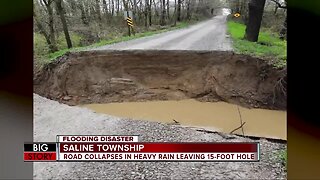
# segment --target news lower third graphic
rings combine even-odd
[[[76,135],[57,135],[57,142],[42,142],[24,143],[24,162],[40,162],[49,161],[66,162],[111,161],[170,161],[174,162],[179,161],[188,161],[192,162],[203,161],[222,161],[245,162],[255,162],[260,160],[259,143],[192,143],[188,142],[176,143],[161,143],[139,142],[138,140],[139,136],[119,136],[107,135],[103,136],[99,135],[82,136]]]

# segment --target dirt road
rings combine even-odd
[[[152,36],[119,43],[111,45],[104,46],[94,49],[97,50],[104,50],[108,49],[119,50],[126,50],[143,49],[166,50],[220,50],[225,51],[232,50],[230,39],[227,37],[226,30],[227,30],[226,23],[226,15],[220,15],[212,18],[212,19],[199,23],[188,28],[176,30],[159,34]]]

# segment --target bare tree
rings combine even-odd
[[[69,33],[67,23],[65,18],[65,14],[62,6],[62,0],[55,0],[56,5],[58,14],[60,15],[60,18],[63,26],[63,30],[65,35],[65,37],[67,44],[68,48],[72,48],[72,43]]]
[[[54,50],[52,51],[57,51],[58,49],[56,44],[57,44],[55,36],[54,24],[53,13],[53,8],[52,6],[53,0],[42,0],[43,3],[46,8],[48,15],[49,23],[48,21],[49,31],[49,35],[51,43],[51,47],[52,46],[50,49]]]
[[[37,6],[35,4],[34,6],[34,18],[36,25],[38,28],[41,34],[44,36],[47,43],[49,47],[50,52],[54,52],[57,51],[57,47],[55,43],[54,45],[51,41],[50,35],[49,35],[38,16]]]
[[[57,38],[61,33],[64,33],[68,47],[83,46],[98,42],[104,39],[110,39],[126,34],[125,22],[122,17],[124,11],[133,11],[135,19],[135,26],[134,30],[141,32],[145,31],[142,26],[156,30],[161,26],[170,25],[175,25],[178,21],[183,21],[191,18],[195,14],[207,17],[205,12],[213,6],[212,0],[174,0],[175,5],[173,8],[173,0],[34,0],[35,6],[35,14],[34,19],[35,27],[35,31],[43,35],[48,45],[51,52],[57,51],[59,46],[57,44]],[[74,32],[74,36],[70,36],[70,32]],[[73,41],[72,37],[77,37],[78,39]],[[196,6],[200,6],[198,13]],[[40,50],[44,48],[37,48]]]
[[[86,12],[84,8],[83,3],[84,2],[80,1],[77,6],[78,6],[81,12],[81,19],[83,24],[85,25],[89,25],[89,24]]]
[[[100,24],[102,20],[102,19],[100,7],[100,0],[95,0],[95,9],[97,17],[99,21]]]
[[[177,9],[177,21],[180,22],[181,20],[181,5],[183,1],[184,0],[178,0]]]
[[[174,17],[173,15],[174,21],[174,26],[178,25],[177,24],[177,0],[174,0]]]
[[[152,6],[151,3],[152,5],[152,0],[150,0],[148,6],[149,20],[149,26],[152,26],[152,8],[151,10]]]
[[[287,16],[286,14],[285,20],[281,29],[279,33],[280,37],[280,39],[287,39]],[[275,3],[276,3],[276,11],[279,8],[283,9],[287,9],[287,0],[284,1],[284,3],[282,3],[278,0],[270,0]]]
[[[148,8],[149,10],[148,4],[148,0],[145,0],[145,7],[143,8],[145,8],[144,12],[145,18],[145,26],[147,29],[148,25]]]
[[[132,3],[133,10],[133,14],[134,18],[137,18],[137,1],[135,0],[133,0],[133,5]]]
[[[167,4],[166,2],[167,8],[167,18],[169,21],[170,15],[170,6],[169,2],[170,4],[169,0],[167,0]]]
[[[117,2],[116,6],[117,4],[117,14],[119,17],[120,9],[120,0],[115,1]]]
[[[125,11],[128,11],[128,1],[124,0],[122,0]]]
[[[68,4],[70,4],[71,9],[70,7],[70,9],[72,16],[76,16],[77,14],[77,5],[75,0],[70,0],[66,1]]]
[[[103,6],[103,7],[105,14],[105,15],[108,20],[108,6],[106,2],[106,0],[102,0]]]
[[[187,6],[187,19],[190,20],[191,18],[191,8],[190,10],[191,6],[190,8],[191,4],[191,0],[189,0],[186,2]]]
[[[166,8],[164,7],[166,7],[166,3],[165,0],[161,0],[161,14],[160,25],[163,26],[166,24],[165,21]]]
[[[44,28],[38,18],[38,24],[37,22],[38,27],[41,27],[38,29],[42,29],[41,31],[46,38],[46,35],[48,39],[50,39],[49,41],[47,40],[49,47],[50,51],[53,52],[57,51],[58,49],[56,43],[55,32],[54,27],[54,23],[53,8],[52,6],[53,0],[41,0],[40,2],[45,8],[48,15],[48,22],[47,22],[49,29],[49,33],[44,33],[46,32]]]
[[[114,15],[114,11],[115,5],[114,0],[111,0],[111,14],[112,18]]]

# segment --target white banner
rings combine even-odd
[[[87,143],[91,142],[95,143],[114,142],[138,142],[138,140],[139,136],[119,136],[111,135],[105,136],[107,135],[102,136],[98,135],[73,135],[75,136],[69,135],[57,135],[57,142],[60,143],[72,143],[76,142]]]

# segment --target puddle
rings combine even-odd
[[[86,107],[99,113],[103,113],[116,116],[129,118],[173,124],[173,119],[179,122],[183,126],[202,127],[211,130],[228,133],[240,126],[240,118],[237,105],[221,102],[211,103],[213,102],[201,102],[191,99],[186,100],[176,101],[160,101],[138,102],[115,103],[101,104],[91,104],[81,106]],[[245,124],[243,128],[245,135],[259,137],[263,137],[286,140],[287,138],[286,115],[286,111],[282,111],[261,109],[250,109],[239,107],[242,119]],[[241,128],[233,133],[237,134],[242,134]]]

